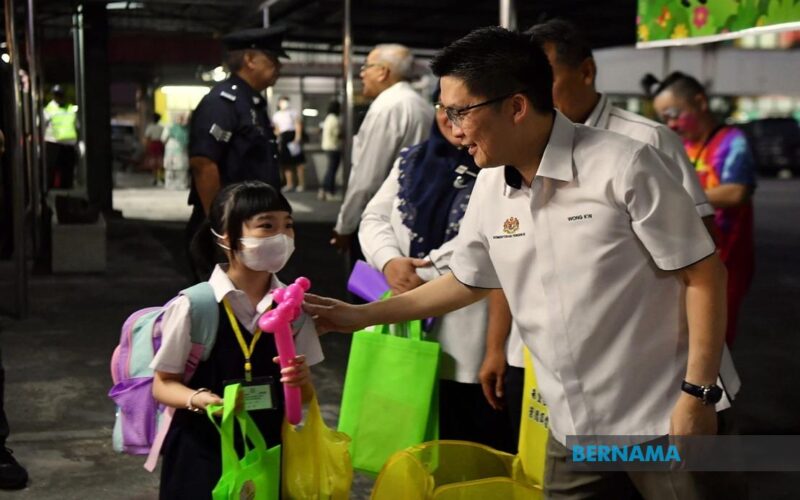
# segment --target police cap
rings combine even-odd
[[[230,33],[222,37],[222,42],[225,48],[230,51],[234,50],[253,49],[267,51],[277,56],[289,59],[289,57],[283,49],[281,45],[286,31],[285,27],[277,26],[279,27],[259,28],[243,30]]]

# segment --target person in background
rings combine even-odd
[[[145,168],[153,172],[154,176],[154,185],[163,185],[164,181],[164,164],[163,166],[165,148],[162,140],[162,136],[164,132],[164,127],[160,124],[161,116],[159,113],[154,113],[152,122],[147,125],[144,132],[145,144]]]
[[[49,187],[68,189],[72,188],[73,184],[76,159],[77,129],[77,105],[67,103],[65,91],[61,85],[54,85],[52,89],[52,99],[43,110],[45,126],[45,142]]]
[[[744,134],[737,128],[719,123],[710,110],[708,97],[704,88],[695,78],[680,72],[674,72],[660,83],[651,75],[646,76],[644,82],[654,99],[654,106],[662,121],[682,137],[689,157],[712,206],[716,209],[717,242],[718,252],[728,271],[727,297],[728,313],[726,340],[731,347],[736,337],[738,314],[753,277],[755,264],[754,249],[754,221],[752,197],[756,187],[754,158]]]
[[[12,451],[6,447],[6,441],[9,435],[9,425],[4,409],[4,388],[5,374],[2,362],[2,345],[0,342],[0,489],[6,490],[21,489],[27,485],[28,479],[27,471],[22,467],[12,455]],[[5,152],[5,136],[0,129],[0,160]]]
[[[162,141],[165,145],[164,162],[164,185],[166,189],[177,190],[189,189],[189,169],[188,146],[189,139],[188,122],[188,118],[187,114],[181,113],[175,119],[174,123],[168,127],[165,127],[162,137]]]
[[[341,123],[340,118],[341,104],[335,100],[330,102],[328,107],[327,114],[322,124],[322,133],[321,148],[327,154],[328,163],[322,186],[318,192],[318,199],[323,200],[335,200],[336,192],[336,174],[338,170],[341,159],[342,148],[341,139]]]
[[[193,112],[190,126],[189,153],[192,182],[188,203],[194,207],[186,229],[187,247],[210,210],[211,203],[221,188],[231,183],[249,180],[261,180],[280,190],[280,175],[277,158],[277,146],[272,125],[267,114],[267,101],[260,93],[276,83],[282,64],[279,58],[289,58],[281,46],[285,29],[276,27],[236,31],[223,37],[222,42],[226,50],[224,62],[231,74],[228,79],[215,85],[201,101]],[[202,269],[193,264],[195,278],[206,278],[212,269]]]
[[[272,120],[278,140],[279,148],[278,158],[280,166],[287,183],[281,191],[288,192],[296,191],[302,193],[305,189],[305,158],[301,145],[304,132],[301,114],[291,107],[291,102],[287,96],[280,96],[278,103],[278,111],[273,115]]]
[[[443,108],[438,106],[428,140],[402,151],[388,177],[364,210],[358,235],[363,253],[370,264],[383,272],[394,294],[401,294],[449,272],[449,262],[454,250],[456,236],[479,171],[472,158],[453,135]],[[502,299],[502,292],[496,289],[489,298],[436,318],[427,338],[436,341],[441,345],[439,397],[440,438],[478,442],[504,451],[513,452],[516,448],[509,429],[505,412],[495,411],[485,399],[478,378],[488,333],[494,328],[508,328],[511,319],[504,301],[499,314],[493,306],[497,294]],[[438,101],[438,88],[434,95],[434,101]]]
[[[419,143],[426,139],[433,116],[433,108],[409,85],[414,60],[409,48],[398,44],[383,44],[375,47],[369,54],[365,63],[361,68],[360,74],[363,84],[363,96],[374,99],[353,142],[352,153],[352,166],[347,187],[330,243],[341,252],[349,251],[354,241],[353,237],[357,232],[363,209],[378,190],[388,175],[393,163],[402,149]],[[351,260],[358,256],[359,251],[356,247],[351,254]]]

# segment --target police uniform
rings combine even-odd
[[[191,126],[189,152],[190,157],[201,156],[214,161],[218,167],[222,186],[246,180],[262,180],[279,190],[280,180],[277,159],[276,139],[266,110],[267,100],[237,75],[233,75],[225,81],[215,86],[199,103],[193,114]],[[197,206],[201,202],[193,189],[190,203]]]
[[[262,95],[236,74],[232,74],[228,79],[214,86],[198,105],[193,113],[190,126],[189,157],[206,157],[218,166],[221,187],[237,182],[249,180],[261,180],[280,190],[280,176],[277,155],[278,149],[272,125],[267,113],[267,101]],[[276,57],[288,57],[281,47],[284,31],[281,27],[245,30],[226,35],[222,40],[227,50],[255,49],[266,51]],[[205,216],[193,179],[188,203],[195,207],[187,227],[187,240],[190,242]]]

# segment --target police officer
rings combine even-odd
[[[278,57],[288,58],[281,45],[285,29],[277,27],[236,31],[221,38],[226,50],[225,63],[232,76],[216,85],[199,103],[192,116],[189,149],[192,184],[189,202],[195,208],[187,226],[187,239],[190,243],[198,228],[207,215],[213,199],[222,187],[231,183],[249,180],[262,180],[280,190],[280,177],[277,159],[277,147],[272,125],[267,114],[267,102],[260,92],[276,83],[282,65]],[[202,270],[194,269],[201,278]]]

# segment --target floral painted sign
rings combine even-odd
[[[736,38],[746,35],[772,31],[795,30],[800,29],[800,0],[638,0],[637,31],[637,48],[698,44]]]

